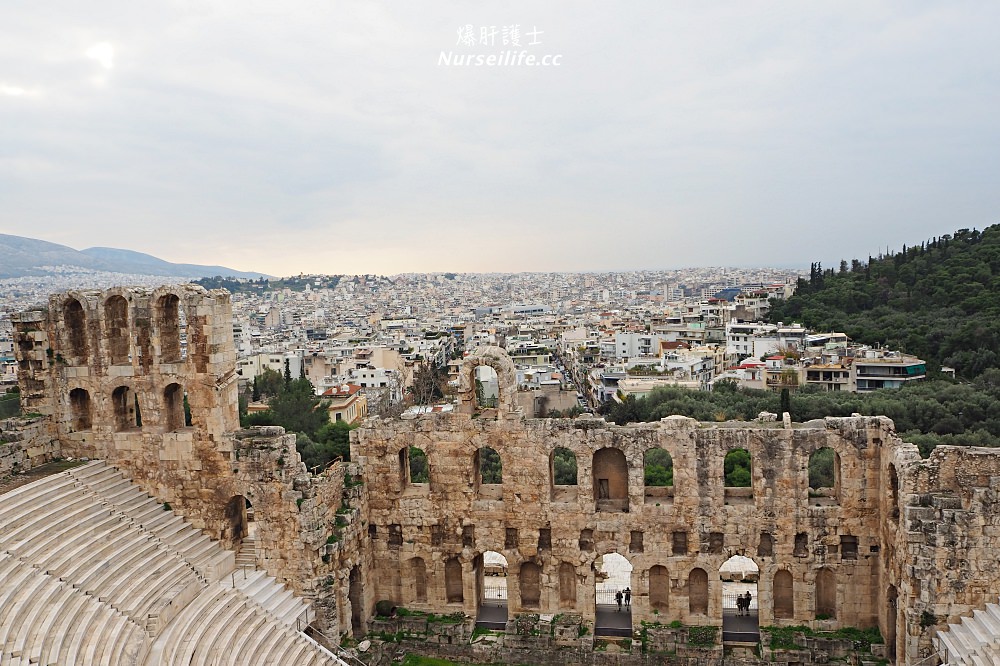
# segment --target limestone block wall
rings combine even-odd
[[[49,435],[46,418],[12,418],[0,421],[0,480],[11,474],[22,473],[61,456],[61,447],[59,441]]]
[[[503,554],[508,561],[508,606],[512,612],[576,612],[591,620],[594,616],[595,562],[600,555],[617,551],[632,563],[633,620],[679,620],[687,624],[720,624],[722,611],[719,566],[734,553],[754,558],[760,568],[761,624],[808,624],[819,628],[841,625],[870,626],[880,620],[872,593],[880,577],[880,482],[882,443],[895,439],[890,420],[877,418],[830,419],[791,429],[747,424],[709,425],[674,416],[658,423],[615,426],[596,418],[561,419],[473,418],[469,414],[432,415],[413,421],[372,421],[355,432],[351,455],[362,467],[367,481],[377,595],[411,607],[440,612],[476,612],[482,584],[481,554],[489,549]],[[834,449],[839,462],[839,484],[833,498],[810,498],[808,486],[808,456],[824,446]],[[643,455],[654,446],[668,450],[674,461],[673,495],[647,494],[643,484]],[[752,489],[725,489],[722,463],[728,450],[746,448],[753,460]],[[576,455],[578,484],[574,487],[554,487],[551,463],[556,446],[568,449]],[[482,484],[475,466],[477,451],[488,447],[497,451],[502,463],[502,484]],[[412,484],[404,470],[409,446],[424,450],[430,466],[429,484]],[[772,584],[779,570],[791,574],[791,606],[782,617],[774,617]],[[830,605],[830,619],[816,619],[823,605]],[[825,600],[817,599],[817,587],[824,587]]]
[[[229,489],[204,483],[204,479],[223,479],[229,476],[233,440],[225,434],[237,430],[235,352],[232,337],[232,315],[228,292],[218,290],[210,292],[192,284],[154,289],[118,288],[102,291],[76,291],[50,296],[48,307],[13,315],[23,410],[48,415],[48,434],[61,442],[63,456],[101,458],[126,470],[140,485],[185,513],[194,523],[219,537],[224,523],[218,503]],[[190,406],[191,426],[185,424],[185,402]]]
[[[893,462],[896,479],[888,478],[890,510],[886,518],[887,530],[893,535],[895,548],[884,593],[898,596],[896,604],[886,604],[887,612],[899,614],[899,631],[894,644],[897,654],[905,656],[907,663],[914,663],[934,653],[931,638],[938,630],[988,603],[996,603],[1000,592],[1000,568],[997,563],[997,554],[1000,550],[1000,454],[996,449],[942,446],[936,448],[927,460],[921,460],[914,447],[900,448]]]

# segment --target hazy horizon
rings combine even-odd
[[[106,2],[94,7],[60,0],[46,5],[21,4],[4,11],[7,38],[0,45],[0,191],[3,197],[0,231],[83,248],[101,246],[136,250],[176,263],[217,264],[276,275],[436,272],[600,272],[731,265],[803,268],[819,260],[826,266],[1000,220],[1000,128],[993,117],[1000,106],[1000,52],[994,45],[1000,5],[964,2],[935,5],[857,2],[681,3],[513,2],[495,6],[309,2],[290,7],[261,0]]]

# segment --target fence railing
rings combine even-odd
[[[507,590],[506,585],[492,584],[488,581],[484,581],[482,593],[482,601],[496,602],[500,601],[507,602]]]
[[[723,593],[723,611],[735,613],[738,607],[737,602],[737,598],[742,595],[736,593]],[[751,595],[750,611],[755,612],[758,610],[757,599],[755,595]]]
[[[619,590],[611,589],[602,589],[596,591],[596,603],[600,605],[617,605],[616,594]],[[625,605],[625,600],[623,595],[622,604]]]

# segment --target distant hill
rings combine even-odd
[[[799,321],[816,330],[844,332],[857,341],[868,344],[880,343],[926,359],[931,369],[944,365],[955,368],[959,377],[975,378],[988,369],[1000,367],[1000,225],[993,225],[981,231],[964,229],[910,246],[904,245],[899,252],[848,262],[843,260],[837,270],[813,264],[809,280],[800,279],[795,295],[786,301],[773,301],[770,321]]]
[[[28,276],[45,276],[53,273],[52,267],[61,267],[184,278],[195,278],[221,276],[253,279],[270,276],[257,272],[238,271],[227,267],[171,263],[147,254],[121,249],[97,247],[79,251],[67,246],[40,240],[5,234],[0,234],[0,278]]]

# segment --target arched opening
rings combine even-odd
[[[741,448],[737,448],[729,451],[726,455],[724,461],[724,489],[725,501],[730,504],[748,504],[753,502],[751,457],[748,450]]]
[[[626,513],[629,509],[628,466],[624,453],[620,450],[612,448],[602,448],[593,455],[593,482],[595,506],[597,511],[621,511]]]
[[[577,473],[577,459],[575,453],[569,449],[561,447],[557,447],[550,456],[550,477],[552,481],[551,496],[551,501],[576,501],[578,480]]]
[[[243,538],[249,535],[247,502],[244,496],[240,495],[235,495],[227,503],[224,510],[224,516],[226,523],[223,534],[223,539],[229,538],[235,544],[241,542]]]
[[[140,414],[137,395],[127,386],[119,386],[112,392],[112,400],[115,428],[116,431],[125,431],[136,428],[141,427],[141,416]]]
[[[477,621],[477,627],[495,630],[503,630],[506,625],[508,614],[508,592],[507,583],[508,563],[506,559],[501,553],[494,551],[487,551],[475,558],[473,565],[476,578],[476,584],[478,600]]]
[[[792,619],[794,616],[794,585],[792,575],[790,571],[782,569],[775,573],[773,581],[773,596],[774,602],[773,607],[774,617],[777,619]]]
[[[185,427],[186,420],[185,416],[184,395],[184,390],[178,383],[171,383],[164,389],[163,400],[163,417],[165,430],[169,432],[179,430]]]
[[[76,298],[70,298],[63,304],[63,321],[67,337],[67,347],[73,358],[73,366],[88,363],[89,348],[87,336],[87,329],[86,316],[81,303]]]
[[[541,589],[541,569],[538,564],[532,561],[526,561],[521,564],[518,576],[519,580],[520,602],[523,607],[532,608],[538,608],[540,603]]]
[[[92,411],[91,402],[89,394],[85,389],[80,388],[76,388],[71,390],[69,395],[72,418],[72,427],[73,431],[83,431],[90,430],[92,426]]]
[[[160,361],[164,363],[174,363],[182,360],[182,348],[181,331],[182,325],[180,300],[175,294],[165,294],[159,298],[156,307],[156,312],[160,343]]]
[[[887,588],[886,598],[885,639],[886,648],[888,652],[887,656],[889,660],[894,662],[897,652],[896,648],[898,591],[895,587],[891,585]]]
[[[823,447],[810,454],[808,465],[809,503],[817,506],[832,505],[839,503],[840,489],[840,462],[839,457],[831,447]]]
[[[836,580],[834,572],[827,568],[821,568],[817,574],[815,583],[816,587],[816,619],[820,620],[825,619],[836,619],[836,601],[837,597]]]
[[[427,456],[423,450],[417,447],[410,446],[408,450],[408,467],[409,483],[416,485],[425,485],[429,484],[429,465]]]
[[[655,565],[649,571],[649,601],[651,609],[662,613],[667,611],[669,607],[669,588],[670,584],[669,573],[666,567],[659,565]]]
[[[708,612],[708,576],[706,570],[699,568],[695,568],[689,573],[688,582],[689,613],[694,614],[706,615]]]
[[[489,365],[479,365],[473,370],[476,402],[476,406],[481,409],[493,409],[497,408],[499,400],[499,380],[495,369]]]
[[[568,562],[561,562],[559,571],[560,608],[566,609],[575,608],[577,603],[577,578],[576,569],[574,565]]]
[[[426,564],[422,557],[414,557],[409,560],[408,567],[409,572],[408,581],[410,588],[410,592],[408,595],[408,601],[419,603],[427,603]]]
[[[492,447],[482,447],[475,453],[475,465],[477,473],[478,490],[481,497],[485,499],[502,499],[502,463],[499,455]]]
[[[106,299],[104,306],[105,323],[110,361],[112,365],[128,364],[130,351],[128,315],[128,303],[124,297],[116,295]]]
[[[719,573],[722,585],[723,640],[756,642],[759,638],[758,613],[758,589],[759,567],[753,559],[740,555],[733,555],[720,566]]]
[[[351,608],[351,624],[352,632],[355,638],[361,638],[364,634],[363,586],[361,573],[358,566],[354,566],[351,570],[349,576],[349,585],[348,598]]]
[[[890,463],[889,468],[890,515],[893,520],[898,520],[900,514],[899,505],[899,481],[895,466]]]
[[[643,463],[644,469],[644,504],[660,505],[673,503],[673,466],[671,454],[664,449],[657,447],[646,450]]]
[[[445,577],[446,599],[447,603],[462,603],[464,600],[464,585],[462,567],[460,560],[456,557],[452,557],[445,562]]]
[[[595,636],[615,636],[632,637],[631,588],[633,567],[627,558],[617,553],[608,553],[597,558],[594,564],[595,574],[595,599],[596,603],[595,620]]]

